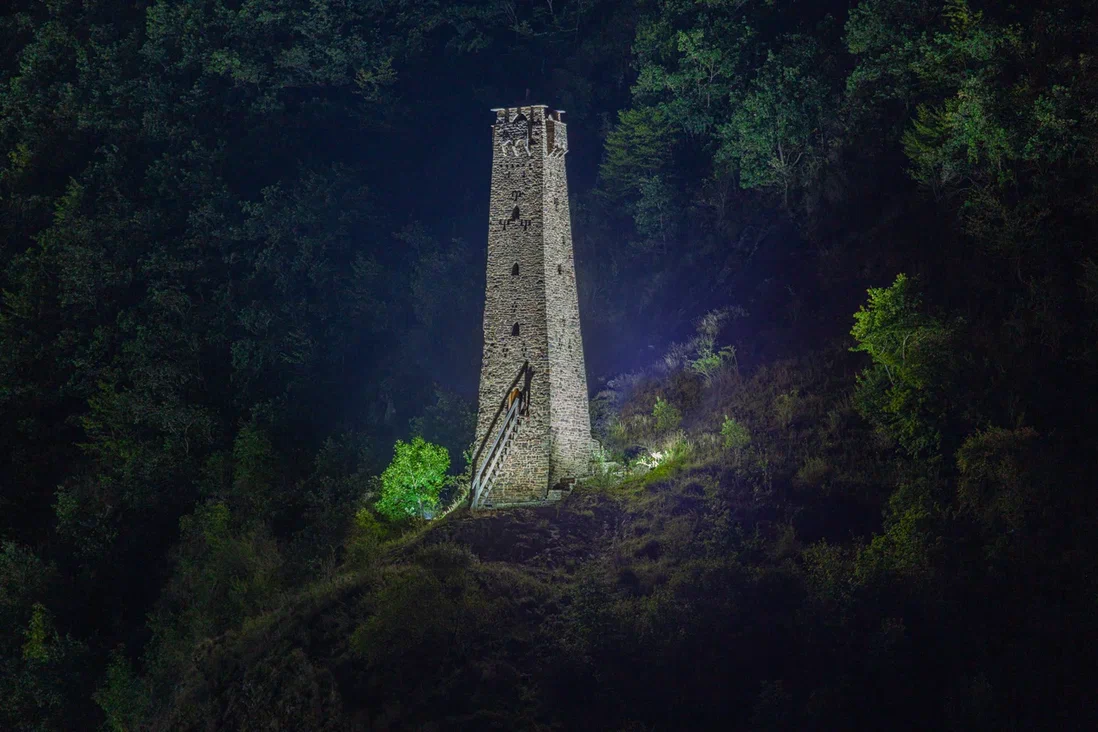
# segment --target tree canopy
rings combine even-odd
[[[439,493],[445,482],[450,463],[448,451],[444,448],[427,442],[420,436],[407,443],[400,440],[395,443],[393,460],[381,475],[381,489],[377,509],[382,515],[398,519],[411,517],[426,518],[426,511],[432,511],[437,506]]]

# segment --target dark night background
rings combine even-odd
[[[1098,614],[1095,383],[1098,372],[1098,5],[1093,1],[1000,3],[978,0],[134,0],[10,0],[0,12],[0,730],[289,729],[300,730],[1093,729]],[[480,351],[493,108],[530,101],[566,110],[575,256],[593,428],[602,447],[592,477],[556,506],[472,514],[466,507]],[[438,520],[393,517],[385,498],[397,443],[419,436],[448,451]]]

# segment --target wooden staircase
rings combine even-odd
[[[523,365],[505,394],[498,411],[474,459],[474,465],[480,466],[474,475],[471,491],[472,498],[471,507],[475,509],[492,507],[491,493],[496,479],[513,443],[522,421],[525,407],[528,403],[528,395],[531,373],[528,360]],[[519,398],[509,399],[511,392],[516,389],[521,380],[523,384]],[[497,429],[493,429],[502,414],[503,418]]]

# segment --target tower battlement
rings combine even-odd
[[[572,242],[565,159],[569,141],[562,111],[542,104],[494,108],[493,152],[484,325],[484,348],[481,374],[474,476],[482,467],[490,473],[483,496],[478,499],[481,506],[545,501],[548,489],[587,474],[592,444]],[[500,421],[518,392],[523,406],[511,423]]]
[[[546,142],[546,154],[550,157],[563,157],[567,152],[567,125],[563,120],[564,110],[553,110],[545,105],[528,105],[526,106],[495,108],[491,110],[498,116],[493,128],[501,152],[515,156],[519,155],[520,151],[528,156],[534,155],[534,150],[530,145],[539,132],[543,132]]]

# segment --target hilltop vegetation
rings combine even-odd
[[[0,728],[16,730],[325,728],[1011,728],[1094,727],[1096,576],[1096,414],[1088,405],[1098,383],[1098,69],[1095,0],[1007,4],[966,0],[415,2],[14,0],[0,14],[0,498]],[[423,522],[417,518],[462,496],[476,379],[487,189],[483,110],[525,98],[568,109],[576,265],[602,470],[558,507]],[[392,460],[396,441],[434,466],[412,497],[395,491],[413,471]]]
[[[833,375],[850,355],[835,351],[765,366],[745,375],[730,364],[704,375],[694,368],[655,369],[618,381],[602,421],[613,460],[559,505],[469,515],[466,510],[391,542],[371,545],[333,575],[202,646],[183,668],[170,705],[148,708],[151,729],[292,727],[305,730],[384,729],[686,729],[1024,728],[1044,725],[1057,716],[1078,720],[1091,711],[1088,688],[1060,683],[1056,669],[1085,667],[1093,596],[1066,592],[1079,550],[1064,547],[1061,507],[1047,493],[1031,500],[1053,468],[1026,460],[1049,449],[1031,432],[988,431],[966,442],[953,465],[926,467],[895,456],[895,445],[858,417],[853,387]],[[661,426],[651,412],[657,403],[678,405],[679,421]]]

